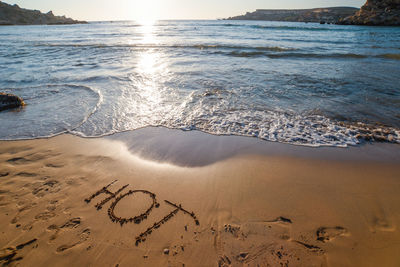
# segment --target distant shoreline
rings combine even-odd
[[[365,4],[360,8],[348,7],[332,7],[324,8],[302,9],[258,9],[253,12],[247,12],[246,14],[227,18],[226,20],[247,20],[270,21],[303,22],[315,22],[323,24],[355,25],[378,26],[400,26],[400,7],[398,3],[394,3],[389,0],[367,0]]]
[[[227,18],[224,20],[247,20],[270,21],[300,22],[312,23],[312,22],[325,24],[326,23],[334,24],[344,18],[355,14],[360,9],[353,7],[328,7],[326,8],[298,9],[258,9],[253,12],[248,12],[244,15],[241,15]]]

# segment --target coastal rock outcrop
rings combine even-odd
[[[347,17],[339,21],[338,24],[349,25],[359,25],[394,26],[400,26],[400,0],[368,0],[361,8],[357,13],[352,16]]]
[[[276,21],[303,22],[309,22],[336,23],[340,20],[344,18],[353,15],[360,9],[351,7],[331,7],[327,8],[301,9],[258,9],[254,12],[248,12],[244,15],[231,17],[226,20],[253,20]]]
[[[25,104],[22,98],[19,97],[11,94],[1,93],[0,94],[0,111],[24,106]]]
[[[65,16],[55,16],[52,11],[47,12],[49,13],[44,14],[37,10],[30,10],[21,8],[17,5],[10,5],[0,1],[0,25],[33,25],[50,24],[48,25],[57,24],[77,24],[86,23],[88,22],[74,20],[70,18],[66,18]]]

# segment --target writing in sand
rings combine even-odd
[[[90,203],[93,199],[102,194],[108,195],[109,196],[96,204],[95,206],[99,211],[106,204],[110,201],[113,200],[113,201],[108,209],[108,215],[110,219],[114,222],[122,224],[121,226],[127,223],[134,222],[135,224],[139,224],[148,217],[151,212],[153,208],[157,208],[161,205],[157,201],[155,194],[149,191],[145,190],[130,190],[125,193],[121,193],[130,185],[128,184],[124,185],[115,192],[111,192],[108,188],[118,180],[114,180],[114,181],[97,191],[88,198],[84,199],[86,203]],[[149,196],[152,200],[150,207],[142,214],[127,218],[120,217],[115,214],[115,208],[122,199],[130,195],[139,193],[144,194]],[[176,204],[167,200],[163,201],[174,208],[170,213],[166,215],[160,220],[154,223],[150,226],[143,232],[138,235],[135,239],[135,245],[138,246],[141,242],[145,242],[147,236],[151,234],[151,233],[169,220],[180,211],[192,217],[196,225],[200,224],[194,212],[190,212],[183,208],[181,204]]]

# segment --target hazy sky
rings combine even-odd
[[[237,15],[260,8],[274,9],[285,8],[304,8],[319,7],[342,6],[350,6],[359,7],[367,0],[5,0],[4,2],[11,4],[17,4],[21,7],[32,9],[37,9],[43,12],[47,12],[51,9],[55,15],[65,15],[74,19],[89,20],[134,20],[157,19],[211,19],[222,18]]]

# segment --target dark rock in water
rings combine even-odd
[[[357,13],[352,16],[347,17],[343,19],[339,20],[338,24],[349,25],[360,25],[383,26],[400,26],[400,0],[368,0]]]
[[[21,8],[17,5],[10,5],[0,1],[0,25],[30,25],[53,24],[75,24],[86,23],[88,22],[74,20],[70,18],[66,18],[65,16],[55,16],[52,11],[47,12],[49,13],[44,14],[37,10],[30,10]]]
[[[0,93],[0,111],[24,106],[25,104],[22,98],[19,97],[11,94]]]

